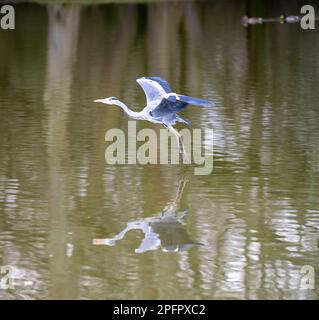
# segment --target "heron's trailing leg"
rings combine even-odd
[[[183,157],[183,159],[188,160],[187,151],[186,153],[185,147],[183,141],[183,136],[180,135],[179,138],[179,142],[181,149]]]
[[[179,153],[181,160],[186,160],[188,159],[187,155],[183,142],[183,138],[178,132],[178,131],[171,126],[167,128],[169,129],[169,131],[173,133],[177,140],[178,147],[179,151]]]
[[[186,185],[188,181],[185,177],[182,179],[180,179],[177,192],[173,201],[170,202],[164,209],[162,213],[162,217],[163,216],[167,213],[171,213],[175,214],[180,204],[180,201],[184,191]]]

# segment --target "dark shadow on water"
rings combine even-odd
[[[155,216],[139,220],[128,222],[124,229],[112,238],[98,239],[93,239],[93,245],[103,245],[114,246],[120,240],[124,238],[127,233],[132,230],[140,230],[144,233],[144,237],[139,247],[135,249],[135,253],[143,253],[148,251],[160,249],[165,252],[176,252],[185,251],[196,245],[202,245],[193,241],[192,241],[185,227],[185,223],[188,213],[188,209],[179,211],[180,203],[184,190],[188,180],[184,177],[180,179],[177,191],[174,199],[170,202],[165,207],[160,213]]]

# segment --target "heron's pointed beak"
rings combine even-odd
[[[104,103],[106,99],[97,99],[92,102],[99,102]]]

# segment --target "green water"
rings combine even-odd
[[[88,6],[72,5],[65,7],[28,4],[16,6],[16,30],[0,30],[0,266],[10,266],[15,287],[0,290],[0,299],[136,299],[272,299],[318,299],[319,269],[318,235],[319,229],[319,54],[318,30],[304,32],[298,24],[284,25],[276,23],[245,28],[240,23],[241,17],[252,11],[245,1],[215,2],[185,2]],[[135,79],[145,75],[160,75],[169,81],[174,91],[216,101],[216,107],[212,109],[189,108],[181,113],[191,120],[191,128],[214,128],[214,171],[208,176],[196,176],[191,165],[110,165],[105,162],[105,132],[115,127],[127,131],[127,119],[117,107],[102,107],[92,102],[96,98],[116,96],[138,111],[145,105],[145,98]],[[316,288],[301,287],[303,266],[314,268]],[[285,8],[285,3],[268,2],[261,10],[267,16],[279,16]],[[113,238],[126,228],[133,228],[118,242],[95,240]],[[299,13],[299,2],[290,1],[287,11],[292,14]],[[161,126],[139,121],[137,128],[151,128],[158,132]],[[143,242],[145,228],[152,231],[151,237]]]

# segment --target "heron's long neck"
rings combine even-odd
[[[119,107],[123,109],[123,110],[128,116],[132,118],[139,119],[141,118],[140,112],[135,112],[131,110],[122,102],[118,100],[119,101],[117,101],[113,103],[119,106]]]

